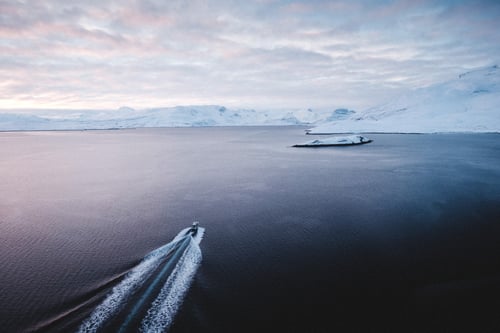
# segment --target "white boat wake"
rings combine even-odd
[[[147,254],[141,262],[129,272],[121,282],[113,288],[111,292],[81,325],[77,332],[82,333],[87,333],[103,331],[110,325],[118,326],[120,332],[137,331],[139,322],[141,332],[165,332],[172,323],[177,312],[201,262],[202,256],[199,245],[203,237],[204,228],[199,227],[195,233],[191,233],[192,228],[187,228],[183,230],[169,243]]]
[[[141,332],[165,332],[171,324],[174,318],[173,314],[177,313],[180,305],[184,297],[188,290],[192,280],[201,261],[201,251],[198,245],[192,241],[186,250],[174,269],[160,293],[148,311],[146,316],[142,322],[141,328]]]

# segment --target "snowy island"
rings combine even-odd
[[[364,144],[372,142],[372,140],[360,135],[352,135],[350,136],[338,136],[312,140],[302,144],[293,145],[293,147],[315,147],[336,146],[344,146]]]

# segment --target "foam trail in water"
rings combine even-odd
[[[87,333],[97,332],[98,329],[102,327],[104,323],[121,309],[127,301],[128,297],[141,287],[143,283],[155,270],[160,264],[163,257],[171,251],[179,240],[183,239],[190,228],[185,228],[171,242],[151,252],[144,257],[143,261],[131,270],[126,276],[123,281],[118,284],[105,299],[101,304],[96,307],[89,317],[83,322],[78,331],[80,333],[86,332]],[[204,231],[198,233],[201,237],[196,236],[194,237],[199,238],[198,245]]]
[[[188,290],[202,258],[201,251],[198,245],[202,235],[201,234],[199,240],[192,239],[189,245],[164,285],[156,299],[147,313],[141,324],[141,332],[147,333],[160,332],[165,332],[170,326]]]

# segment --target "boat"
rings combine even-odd
[[[198,231],[198,227],[199,223],[198,221],[195,221],[190,228],[187,233],[190,234],[192,235],[190,236],[194,236],[196,235]]]

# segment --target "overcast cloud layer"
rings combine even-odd
[[[298,1],[258,0],[254,1],[92,0],[78,1],[56,0],[28,0],[24,1],[0,0],[0,108],[117,108],[123,105],[134,107],[147,107],[198,104],[215,104],[261,108],[342,106],[359,109],[385,101],[401,91],[449,79],[467,69],[500,63],[500,1]]]

